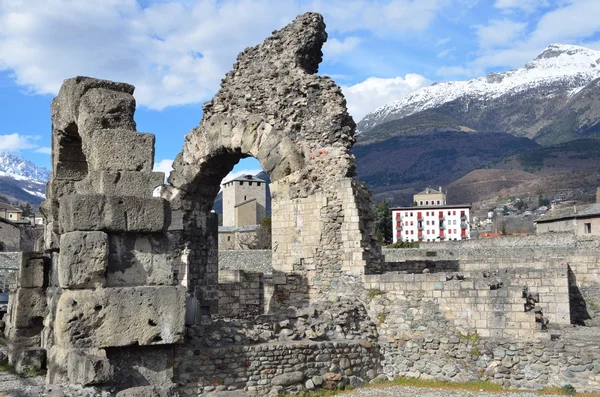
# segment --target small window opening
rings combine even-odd
[[[584,223],[584,233],[589,234],[591,233],[591,223]]]

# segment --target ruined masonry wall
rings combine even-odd
[[[369,304],[371,317],[382,320],[379,325],[379,347],[382,357],[382,373],[391,376],[403,376],[452,381],[490,380],[506,387],[537,389],[550,386],[561,387],[566,384],[572,384],[578,392],[598,392],[600,388],[600,350],[593,329],[586,338],[575,338],[567,333],[556,340],[545,339],[528,341],[521,338],[481,338],[471,330],[456,326],[452,319],[448,318],[441,305],[434,299],[415,292],[408,293],[392,291],[374,297]]]
[[[281,393],[290,393],[305,390],[310,390],[316,387],[334,388],[338,385],[351,384],[356,387],[363,379],[371,379],[376,376],[378,365],[378,351],[369,344],[343,341],[335,342],[278,342],[247,346],[235,346],[224,348],[199,350],[178,345],[175,352],[177,370],[176,380],[183,395],[192,396],[213,391],[246,390],[252,394],[266,394],[273,390],[277,390]]]
[[[264,296],[265,290],[263,273],[248,272],[237,270],[219,270],[219,284],[218,288],[219,298],[218,315],[222,317],[238,318],[239,317],[251,317],[263,314],[264,310]]]

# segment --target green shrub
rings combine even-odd
[[[563,392],[569,395],[574,395],[577,393],[575,388],[570,384],[567,384],[563,386],[562,389]]]

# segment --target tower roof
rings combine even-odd
[[[256,176],[248,174],[244,175],[242,175],[235,178],[229,180],[224,183],[228,183],[234,181],[241,181],[260,182],[267,182],[264,180],[256,177]]]

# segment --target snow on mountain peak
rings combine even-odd
[[[24,158],[20,154],[9,152],[0,152],[0,176],[5,176],[20,180],[26,180],[40,182],[47,182],[50,178],[50,171],[43,167],[39,167],[32,162]]]
[[[537,87],[559,83],[574,92],[600,76],[600,51],[572,45],[558,44],[551,44],[534,59],[521,68],[499,73],[490,73],[485,76],[466,81],[451,81],[433,84],[418,90],[404,97],[380,107],[365,116],[359,124],[358,134],[391,119],[399,119],[427,109],[433,108],[462,97],[490,100],[509,94],[514,94]]]

